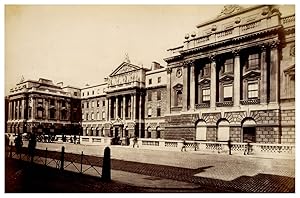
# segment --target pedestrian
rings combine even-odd
[[[35,134],[32,133],[30,136],[29,142],[28,145],[28,153],[32,160],[33,160],[34,154],[35,154],[35,150],[37,142],[37,138],[36,138]]]
[[[9,137],[9,145],[12,146],[13,146],[15,138],[14,138],[13,134],[10,134]]]
[[[244,153],[244,155],[249,155],[250,153],[250,141],[246,141],[247,143]]]
[[[185,138],[182,138],[183,142],[182,140],[182,145],[181,152],[183,152],[183,150],[186,151],[186,142]]]
[[[232,148],[231,140],[228,140],[228,143],[229,155],[231,155],[231,146]]]
[[[20,134],[18,134],[15,140],[14,139],[16,149],[16,153],[18,153],[18,155],[21,151],[23,144],[22,138]]]
[[[133,147],[134,149],[135,145],[137,145],[137,149],[138,147],[139,149],[138,140],[136,136],[134,136],[133,141]]]
[[[74,144],[76,144],[76,143],[77,138],[75,134],[74,136]]]

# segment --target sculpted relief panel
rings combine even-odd
[[[131,72],[125,73],[121,75],[113,76],[108,79],[108,86],[115,86],[117,85],[130,83],[138,81],[139,82],[141,80],[138,72],[136,70],[135,72]]]

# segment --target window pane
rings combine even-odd
[[[229,86],[224,86],[224,98],[228,98],[232,97],[232,86],[231,85]]]

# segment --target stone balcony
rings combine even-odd
[[[196,104],[195,107],[196,109],[205,108],[209,108],[210,107],[210,103],[198,103],[200,104]]]
[[[249,105],[260,104],[260,99],[256,98],[254,99],[242,100],[240,101],[242,105]]]
[[[219,107],[233,106],[233,101],[225,101],[221,102],[216,102],[216,106]]]

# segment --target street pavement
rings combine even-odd
[[[196,189],[200,187],[216,188],[223,192],[295,192],[295,160],[291,159],[279,159],[244,156],[232,156],[221,154],[208,154],[196,152],[163,151],[135,148],[124,146],[110,146],[111,150],[111,154],[112,180],[132,185],[153,188],[180,189]],[[81,154],[82,150],[85,155],[89,155],[91,162],[93,157],[99,159],[99,173],[101,170],[101,161],[104,151],[105,146],[93,145],[76,145],[68,143],[37,143],[37,149],[47,149],[53,151],[60,151],[63,145],[66,153]]]

